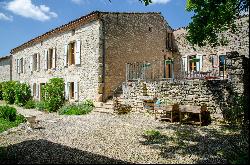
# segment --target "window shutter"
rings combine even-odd
[[[33,56],[31,56],[30,59],[30,71],[32,74],[33,68]]]
[[[200,58],[200,64],[199,62],[200,67],[199,71],[201,71],[203,66],[203,55],[198,55],[199,60]]]
[[[37,71],[41,70],[40,69],[40,55],[41,54],[37,53],[37,57],[36,61]]]
[[[74,83],[74,97],[75,101],[78,101],[79,97],[79,94],[78,83],[76,80]]]
[[[64,49],[64,65],[66,68],[68,61],[68,44],[65,44]]]
[[[66,82],[65,85],[65,100],[68,100],[69,98],[69,87],[70,83],[68,82]]]
[[[81,41],[79,40],[76,41],[75,56],[75,64],[78,65],[76,64],[81,64]]]
[[[45,57],[44,65],[44,69],[47,70],[48,68],[48,62],[47,64],[48,60],[48,52],[47,48],[44,52],[44,59]]]
[[[31,92],[31,96],[33,96],[33,82],[30,86]]]
[[[187,71],[188,68],[187,63],[188,65],[187,61],[187,57],[184,57],[182,58],[183,62],[183,67],[184,71],[188,72]]]
[[[196,71],[200,71],[200,59],[201,61],[200,56],[201,55],[197,55],[196,58],[197,59],[199,59],[199,61],[196,62]]]
[[[52,68],[56,68],[56,48],[53,48],[52,57]]]
[[[17,67],[17,73],[19,73],[19,59],[16,59]]]
[[[36,87],[36,98],[39,98],[39,84],[37,82]]]

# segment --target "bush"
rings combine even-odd
[[[3,100],[3,92],[2,83],[0,81],[0,100]]]
[[[29,85],[25,83],[21,83],[17,82],[15,85],[15,104],[20,105],[18,106],[22,106],[26,105],[26,104],[31,98],[31,90]]]
[[[59,114],[62,115],[82,115],[87,114],[92,111],[94,106],[92,101],[88,100],[87,100],[82,103],[77,105],[77,104],[66,105],[62,107],[59,111]]]
[[[46,110],[46,106],[44,101],[40,101],[35,103],[35,108],[41,111],[42,111]]]
[[[161,133],[159,132],[161,131],[155,130],[146,130],[144,133],[144,137],[146,138],[148,142],[154,142],[155,143],[160,142],[160,140],[162,137]]]
[[[3,99],[7,102],[5,103],[12,104],[15,102],[15,89],[16,81],[6,81],[8,82],[4,82],[3,85]]]
[[[48,110],[50,112],[54,112],[58,111],[60,107],[64,104],[64,82],[62,78],[53,78],[49,80],[49,81],[45,86],[45,97],[44,102],[45,100],[46,110]]]
[[[15,121],[16,119],[17,112],[15,108],[11,107],[6,105],[7,106],[0,106],[0,118],[3,118],[10,121]]]
[[[28,101],[27,101],[24,107],[24,108],[28,109],[32,109],[35,108],[35,101],[34,100],[30,100]]]

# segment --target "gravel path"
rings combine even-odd
[[[1,162],[4,163],[96,163],[162,163],[166,164],[179,163],[227,163],[225,159],[222,157],[221,150],[230,146],[232,140],[236,140],[240,132],[234,131],[229,131],[224,127],[214,123],[208,126],[200,126],[172,124],[168,122],[155,121],[153,115],[138,113],[133,113],[126,115],[115,115],[95,112],[82,116],[65,116],[54,113],[50,114],[34,110],[25,110],[21,108],[16,108],[19,113],[27,115],[36,115],[39,122],[34,131],[28,131],[26,123],[14,128],[0,134],[0,147],[7,147],[8,159]],[[144,135],[144,131],[151,129],[159,130],[162,135],[153,141],[148,140]]]

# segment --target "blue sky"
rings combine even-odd
[[[52,29],[67,23],[91,12],[96,10],[100,11],[129,12],[161,12],[171,27],[175,29],[179,27],[187,26],[191,19],[192,13],[185,11],[186,0],[153,0],[153,5],[145,6],[137,0],[111,0],[111,4],[108,0],[0,0],[0,57],[9,54],[10,50]]]

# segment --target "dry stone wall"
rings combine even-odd
[[[196,105],[201,106],[202,104],[206,104],[209,110],[213,115],[213,117],[222,117],[222,112],[225,107],[231,104],[233,96],[236,92],[239,95],[243,95],[247,89],[246,89],[244,85],[249,83],[249,79],[244,80],[245,72],[246,67],[244,61],[245,57],[238,54],[234,52],[235,53],[228,53],[229,60],[227,61],[228,65],[228,71],[230,75],[230,79],[226,80],[178,80],[172,81],[138,82],[129,82],[123,84],[123,96],[125,100],[125,103],[130,104],[132,107],[141,109],[143,106],[142,101],[145,99],[153,99],[155,96],[164,99],[168,99],[175,103],[182,105]]]

